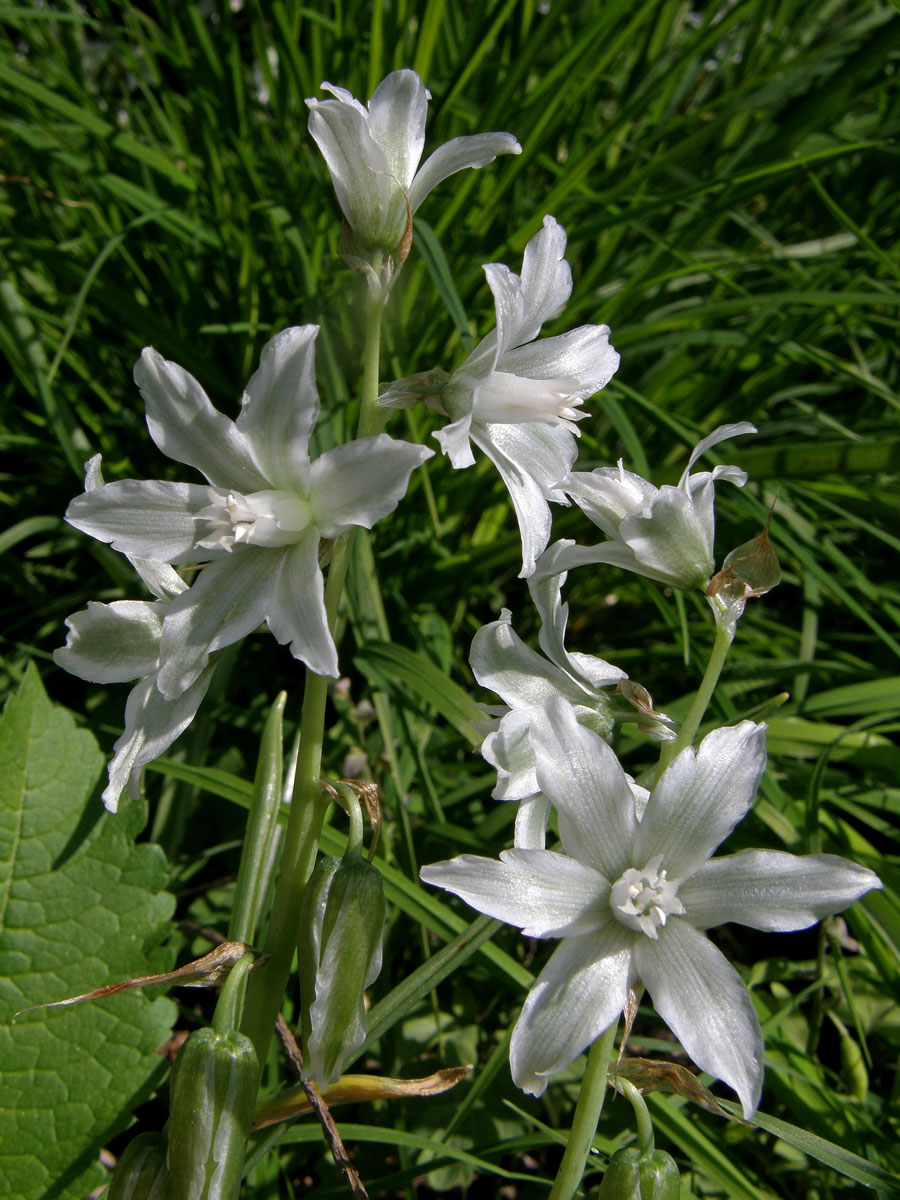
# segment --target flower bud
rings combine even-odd
[[[169,1172],[166,1159],[166,1144],[163,1134],[148,1132],[137,1136],[129,1143],[117,1162],[106,1195],[106,1200],[171,1200]]]
[[[656,1149],[644,1152],[635,1146],[616,1151],[611,1158],[597,1195],[597,1200],[678,1200],[680,1192],[680,1177],[676,1163],[668,1153]]]
[[[298,961],[303,1007],[303,1047],[307,1074],[324,1090],[340,1076],[343,1063],[364,1043],[366,1028],[364,991],[377,977],[381,968],[381,942],[385,913],[383,886],[379,870],[364,860],[357,848],[350,848],[342,859],[328,856],[320,860],[307,883],[302,902],[298,949]]]
[[[258,1086],[258,1064],[256,1052],[250,1039],[237,1031],[221,1032],[213,1028],[203,1028],[191,1034],[182,1047],[175,1065],[171,1088],[168,1161],[172,1183],[171,1200],[234,1200],[238,1193],[246,1145],[252,1122]]]
[[[253,1042],[237,1030],[253,955],[245,954],[232,968],[223,985],[214,1015],[212,1027],[198,1029],[187,1038],[176,1059],[171,1080],[168,1161],[171,1180],[171,1200],[236,1200],[239,1191],[247,1141],[251,1129],[259,1081],[258,1059]]]

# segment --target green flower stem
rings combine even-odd
[[[717,624],[715,639],[702,681],[676,739],[663,745],[659,763],[657,778],[681,750],[691,745],[701,722],[718,681],[734,637],[734,630]]]
[[[266,961],[251,974],[241,1030],[253,1041],[261,1066],[265,1063],[290,972],[297,942],[300,906],[305,886],[315,863],[322,826],[330,802],[320,788],[322,752],[328,679],[307,671],[300,727],[300,746],[293,793],[271,916],[263,947]],[[386,420],[377,406],[382,304],[370,301],[367,310],[364,377],[357,436],[362,437],[380,433]],[[350,557],[352,533],[334,543],[324,596],[329,628],[333,633]]]
[[[273,703],[263,731],[244,843],[236,881],[235,895],[229,926],[229,940],[252,943],[261,906],[266,870],[281,804],[283,758],[282,741],[283,714],[287,696],[286,692],[281,692]]]
[[[580,1184],[604,1102],[607,1085],[607,1075],[618,1022],[614,1021],[591,1045],[568,1142],[548,1200],[569,1200],[576,1192]]]
[[[634,1111],[637,1127],[637,1137],[638,1147],[642,1155],[649,1155],[654,1149],[655,1144],[652,1123],[647,1106],[640,1091],[628,1080],[619,1077],[617,1081],[617,1086],[630,1102]]]
[[[369,301],[367,311],[363,388],[357,432],[359,438],[377,435],[383,431],[390,415],[389,411],[378,407],[381,324],[383,309],[383,302],[377,299]]]
[[[233,1032],[238,1026],[245,997],[249,971],[253,964],[253,954],[247,953],[242,956],[230,971],[222,987],[213,1016],[212,1028],[219,1033],[226,1034]]]

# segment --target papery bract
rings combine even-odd
[[[568,702],[556,697],[545,702],[543,719],[532,726],[540,788],[558,811],[563,853],[539,849],[513,849],[501,853],[500,862],[467,854],[422,869],[421,878],[458,895],[478,911],[517,926],[532,937],[563,939],[530,991],[512,1035],[510,1058],[514,1081],[525,1091],[541,1095],[549,1077],[571,1063],[624,1009],[631,989],[641,982],[660,1013],[697,1065],[728,1083],[738,1094],[748,1117],[758,1104],[763,1073],[763,1034],[748,991],[737,972],[701,930],[729,921],[771,931],[798,930],[843,907],[881,883],[871,871],[834,855],[797,856],[779,851],[749,850],[714,860],[710,855],[749,809],[765,764],[764,727],[747,721],[711,732],[696,749],[685,748],[664,771],[641,813],[614,751],[596,734],[578,723]]]
[[[260,366],[246,387],[240,416],[233,422],[216,410],[192,375],[146,348],[134,371],[146,402],[148,427],[156,443],[168,456],[201,470],[209,484],[126,480],[91,489],[71,503],[66,515],[71,524],[127,554],[165,563],[206,563],[189,589],[170,602],[163,624],[156,687],[170,701],[194,686],[213,652],[245,637],[265,620],[277,639],[318,674],[337,676],[339,665],[324,606],[324,582],[319,563],[321,545],[358,525],[368,528],[396,507],[406,490],[411,472],[433,452],[383,435],[350,442],[310,460],[307,447],[320,408],[314,380],[315,325],[284,329],[263,348]]]

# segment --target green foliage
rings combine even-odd
[[[120,820],[100,813],[97,784],[104,760],[91,734],[77,729],[70,714],[50,703],[33,668],[0,720],[0,944],[2,1025],[0,1029],[0,1182],[3,1194],[13,1200],[36,1200],[47,1195],[78,1200],[104,1179],[97,1160],[102,1147],[128,1124],[130,1112],[158,1086],[166,1069],[156,1050],[168,1039],[175,1014],[174,1004],[162,997],[152,1000],[133,992],[75,1007],[27,1013],[12,1021],[17,1010],[62,999],[114,981],[170,968],[172,953],[158,948],[174,904],[165,892],[166,866],[157,848],[133,843],[143,823],[143,811],[135,805]]]
[[[755,812],[731,843],[843,853],[879,870],[887,887],[820,931],[775,938],[726,928],[718,940],[751,984],[767,1031],[768,1074],[758,1129],[651,1096],[659,1143],[677,1157],[687,1196],[854,1196],[900,1169],[896,1108],[900,935],[896,863],[900,474],[898,327],[900,240],[895,193],[900,25],[895,3],[770,0],[691,8],[680,0],[533,0],[265,3],[59,2],[3,8],[0,216],[0,349],[11,369],[0,389],[0,446],[17,465],[0,476],[3,685],[13,688],[31,657],[46,664],[50,694],[83,714],[107,751],[121,727],[124,689],[87,686],[48,667],[66,615],[90,601],[143,595],[126,563],[61,522],[87,456],[102,450],[107,477],[158,476],[171,468],[148,440],[130,366],[147,342],[195,373],[222,409],[233,413],[265,338],[287,323],[320,322],[321,448],[352,427],[359,384],[362,286],[337,258],[338,213],[324,167],[306,132],[305,100],[325,78],[365,97],[392,67],[415,66],[434,95],[425,150],[455,135],[500,128],[517,134],[525,153],[444,182],[427,201],[385,325],[384,378],[457,364],[494,318],[480,264],[500,260],[514,268],[545,211],[566,226],[576,288],[554,331],[605,320],[623,365],[582,424],[581,468],[623,460],[658,483],[676,479],[697,436],[728,420],[752,419],[761,433],[722,453],[751,474],[746,490],[719,489],[717,559],[758,533],[769,514],[785,581],[747,609],[707,723],[756,714],[787,692],[771,722],[770,767]],[[521,1197],[544,1195],[573,1106],[578,1065],[534,1103],[509,1084],[505,1039],[544,950],[498,930],[420,888],[418,865],[462,851],[492,854],[511,842],[513,807],[491,801],[492,774],[474,753],[468,645],[475,629],[510,606],[518,633],[533,642],[537,624],[518,574],[518,540],[506,493],[487,462],[460,473],[437,457],[420,470],[404,506],[356,547],[339,645],[346,682],[332,691],[324,774],[371,774],[382,784],[385,822],[379,857],[390,912],[383,975],[373,989],[365,1069],[405,1076],[475,1058],[477,1068],[447,1101],[337,1112],[371,1195],[427,1196],[450,1163],[465,1163],[475,1197],[515,1184]],[[23,843],[74,932],[26,946],[27,995],[0,993],[8,1011],[168,963],[155,944],[168,913],[160,888],[181,893],[179,917],[225,932],[257,741],[275,692],[287,689],[286,726],[298,721],[301,672],[267,634],[225,654],[201,717],[147,783],[152,835],[169,852],[170,878],[155,850],[130,846],[140,814],[95,819],[100,758],[59,712],[59,771],[86,776],[67,785],[65,832]],[[26,1018],[0,1035],[11,1046],[33,1037],[51,1081],[27,1116],[44,1174],[27,1186],[80,1197],[98,1177],[96,1155],[163,1072],[151,1049],[165,1038],[170,1006],[130,996]],[[602,569],[572,573],[570,645],[620,664],[675,716],[686,713],[712,638],[701,603],[678,603],[652,583]],[[319,1196],[346,1194],[311,1124],[294,1123],[266,1160],[258,1152],[246,1194],[267,1199],[310,1177]],[[152,907],[133,926],[111,902],[102,932],[79,913],[95,848],[107,872],[117,863]],[[658,1057],[679,1053],[649,1009],[639,1012],[631,1049]],[[606,1157],[631,1136],[621,1106],[611,1105],[596,1144]],[[394,417],[391,433],[427,442],[433,417],[416,409]],[[624,733],[617,747],[635,775],[653,763],[645,741]],[[18,1069],[3,1044],[3,1143]],[[554,535],[591,538],[577,511],[557,509]],[[834,1145],[872,1167],[844,1173]],[[345,839],[327,828],[322,848],[340,854]],[[92,1103],[60,1104],[56,1087]],[[23,695],[48,722],[30,681]],[[287,1077],[271,1062],[266,1087]]]

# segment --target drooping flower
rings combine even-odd
[[[748,721],[710,733],[696,749],[685,748],[664,771],[645,804],[636,798],[612,749],[597,734],[579,724],[570,705],[557,697],[544,703],[544,719],[532,726],[540,788],[558,810],[562,853],[538,848],[503,851],[499,861],[468,855],[422,868],[421,878],[458,895],[478,911],[521,928],[530,937],[563,939],[532,987],[512,1034],[510,1056],[513,1078],[521,1089],[539,1096],[550,1077],[570,1064],[624,1010],[631,990],[642,984],[692,1060],[736,1090],[748,1117],[757,1106],[763,1077],[763,1042],[760,1024],[747,989],[737,972],[702,931],[730,921],[766,931],[798,931],[839,910],[881,883],[873,872],[834,855],[797,856],[773,850],[747,850],[713,860],[712,852],[748,811],[765,764],[764,727]]]
[[[245,637],[265,620],[277,639],[316,673],[337,676],[339,665],[324,606],[324,582],[319,563],[323,540],[338,538],[356,525],[368,528],[394,508],[405,493],[412,470],[432,454],[430,450],[381,435],[353,441],[309,460],[308,443],[320,409],[313,375],[316,325],[284,329],[263,348],[260,366],[246,387],[240,416],[234,422],[216,410],[195,378],[148,347],[135,367],[135,378],[145,399],[150,434],[166,455],[201,471],[209,484],[124,480],[89,490],[69,504],[68,522],[126,554],[168,564],[205,564],[189,588],[169,602],[160,640],[156,687],[170,701],[194,686],[213,652]]]
[[[407,69],[393,72],[378,85],[367,107],[353,97],[349,91],[326,82],[320,86],[335,98],[326,100],[306,99],[310,111],[309,129],[329,168],[339,205],[357,244],[359,261],[353,262],[353,253],[345,256],[353,265],[380,271],[380,258],[395,254],[406,236],[411,217],[434,188],[447,177],[467,167],[481,167],[493,161],[497,154],[522,152],[517,140],[509,133],[490,133],[454,138],[434,151],[418,170],[424,146],[427,106],[430,95],[416,72]]]
[[[748,421],[719,427],[696,446],[677,486],[666,485],[659,489],[635,473],[625,470],[620,459],[617,468],[599,468],[589,472],[572,472],[558,485],[611,540],[588,548],[565,538],[549,548],[539,566],[539,573],[553,575],[578,565],[604,563],[618,566],[680,589],[706,588],[714,572],[713,542],[715,529],[714,484],[722,478],[739,486],[746,484],[747,474],[735,466],[719,465],[710,472],[689,473],[692,466],[706,450],[728,438],[757,431]]]
[[[496,326],[444,383],[436,371],[438,404],[453,420],[434,435],[456,469],[474,464],[472,442],[496,465],[510,493],[520,529],[523,548],[522,577],[533,573],[537,556],[547,545],[552,524],[548,501],[569,504],[558,482],[568,474],[576,458],[576,422],[585,416],[579,405],[610,382],[620,358],[610,345],[607,325],[586,325],[557,336],[537,340],[543,324],[562,310],[572,291],[572,272],[565,259],[566,233],[551,215],[544,218],[542,229],[526,245],[521,277],[499,263],[483,267],[495,300]],[[403,403],[408,381],[397,381],[381,398],[382,404]],[[425,382],[417,386],[422,393],[430,390]]]
[[[543,847],[549,803],[537,783],[535,751],[529,735],[533,718],[541,716],[543,702],[558,695],[572,705],[578,721],[609,740],[614,724],[609,688],[625,683],[626,673],[598,657],[568,651],[564,643],[569,607],[560,600],[565,574],[544,579],[529,578],[529,590],[542,619],[538,640],[545,657],[528,647],[512,629],[512,613],[504,608],[500,619],[481,628],[474,637],[469,661],[477,682],[501,697],[505,706],[494,714],[499,720],[482,743],[481,754],[499,773],[494,798],[518,802],[515,839],[516,847]]]
[[[203,669],[193,684],[174,700],[165,700],[156,686],[163,623],[172,600],[188,588],[171,566],[133,558],[133,564],[151,593],[158,598],[154,601],[116,601],[108,604],[92,602],[87,608],[67,618],[67,644],[54,653],[54,661],[68,671],[90,682],[105,684],[138,680],[126,703],[124,732],[115,744],[108,770],[108,784],[101,796],[106,808],[115,813],[123,790],[138,798],[142,768],[165,752],[193,720],[209,686],[216,665],[212,662]],[[87,464],[86,487],[90,490],[103,486],[99,454]]]

